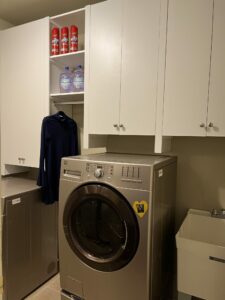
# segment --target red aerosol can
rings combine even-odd
[[[74,25],[73,24],[70,28],[70,52],[74,52],[78,51],[78,27]]]
[[[60,51],[61,54],[64,54],[69,52],[69,32],[68,27],[64,27],[62,28],[61,29],[61,36]]]
[[[59,28],[55,27],[52,29],[51,36],[51,55],[58,55],[59,53]]]

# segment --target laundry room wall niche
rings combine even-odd
[[[213,208],[225,208],[225,138],[216,138],[184,137],[174,137],[172,141],[172,151],[164,154],[177,155],[178,159],[177,174],[177,190],[176,213],[176,224],[177,230],[180,225],[188,209],[191,208],[209,210]],[[110,136],[108,140],[107,151],[112,152],[127,153],[150,154],[154,153],[154,139],[150,139],[147,137],[126,137]]]

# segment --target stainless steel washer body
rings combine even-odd
[[[174,236],[173,228],[176,172],[176,158],[161,156],[146,156],[115,154],[97,154],[99,155],[79,156],[62,159],[61,172],[59,210],[59,247],[61,288],[67,296],[62,296],[62,300],[72,294],[76,299],[95,300],[153,300],[162,299],[171,271],[170,265]]]

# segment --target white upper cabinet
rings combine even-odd
[[[166,60],[165,88],[164,101],[163,135],[182,136],[202,136],[206,135],[206,123],[210,66],[213,8],[213,0],[169,0],[168,17],[167,49]]]
[[[120,99],[121,66],[121,48],[122,28],[121,24],[122,16],[121,0],[109,0],[104,2],[91,6],[90,35],[90,67],[89,82],[87,83],[88,105],[88,130],[90,134],[116,134],[118,131],[118,122]]]
[[[214,0],[214,17],[212,45],[211,69],[210,78],[209,99],[208,110],[207,127],[207,136],[225,136],[225,0]]]
[[[155,135],[157,79],[158,56],[159,46],[160,0],[143,0],[140,2],[133,0],[109,0],[102,3],[91,6],[90,39],[90,79],[88,85],[89,129],[89,134],[113,134],[136,135]]]
[[[121,99],[120,114],[120,125],[123,125],[121,133],[129,135],[155,135],[156,104],[157,82],[158,58],[159,32],[160,1],[144,0],[140,1],[132,0],[124,0],[123,19],[122,57]]]
[[[1,112],[1,154],[2,164],[15,165],[33,167],[38,167],[39,163],[41,126],[43,117],[48,114],[49,76],[49,63],[48,59],[49,53],[49,19],[45,18],[40,20],[11,28],[1,32],[1,61],[0,84]]]

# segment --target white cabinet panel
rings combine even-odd
[[[49,66],[48,62],[49,48],[49,19],[45,18],[40,20],[23,25],[11,28],[3,32],[1,38],[1,74],[0,81],[1,89],[0,93],[1,99],[1,136],[2,160],[3,164],[18,165],[33,167],[38,167],[39,163],[41,125],[43,117],[48,113]],[[25,158],[21,161],[19,158]]]
[[[212,127],[208,127],[207,134],[209,136],[225,136],[225,0],[215,0],[214,7],[214,18],[213,31],[212,48],[211,69],[210,84],[209,95],[208,114],[207,125]]]
[[[140,2],[135,0],[124,0],[123,17],[122,59],[121,97],[120,116],[120,121],[124,126],[120,133],[131,135],[154,135],[155,131],[156,101],[157,83],[158,52],[159,42],[159,35],[160,1],[150,0],[144,0]]]
[[[121,71],[121,48],[122,28],[121,24],[122,12],[121,6],[123,2],[120,0],[110,0],[91,6],[90,39],[90,75],[88,85],[89,126],[89,133],[98,134],[114,134],[118,133],[118,129],[112,125],[118,125],[119,119],[120,91]]]
[[[200,127],[201,123],[206,124],[210,62],[211,46],[212,28],[213,0],[169,0],[167,48],[166,65],[165,94],[164,97],[164,110],[163,135],[204,136],[206,132],[204,127]]]
[[[152,0],[144,0],[140,3],[134,0],[108,0],[91,7],[90,38],[90,74],[87,88],[89,115],[88,134],[114,134],[137,135],[155,135],[157,81],[159,42],[160,10],[160,1]]]

